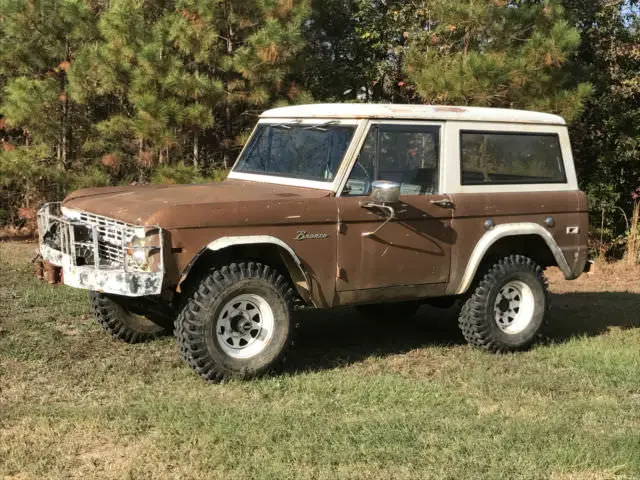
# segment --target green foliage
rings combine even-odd
[[[640,184],[640,17],[638,13],[638,2],[608,3],[593,0],[585,1],[565,0],[567,11],[572,21],[581,26],[582,42],[577,56],[574,61],[574,74],[589,78],[594,87],[594,93],[584,112],[572,125],[572,137],[577,169],[582,186],[588,191],[593,213],[593,225],[601,229],[601,215],[604,211],[605,225],[604,237],[615,238],[629,229],[625,217],[631,218],[633,206],[632,194]]]
[[[459,2],[435,1],[432,8],[422,15],[431,15],[438,19],[427,23],[427,28],[419,32],[414,31],[407,55],[406,64],[409,79],[415,83],[416,92],[428,102],[499,107],[522,108],[559,113],[570,120],[581,113],[583,103],[592,92],[589,83],[578,83],[568,75],[567,66],[569,58],[576,52],[580,42],[579,32],[568,24],[563,15],[563,9],[555,2],[476,2],[464,0]]]
[[[371,0],[315,0],[312,5],[312,14],[305,30],[307,45],[303,56],[305,60],[299,66],[306,85],[316,98],[338,101],[389,101],[400,103],[408,100],[405,89],[398,85],[405,79],[402,63],[408,38],[405,34],[412,28],[420,29],[423,21],[414,14],[416,2]],[[310,56],[314,61],[307,61]]]
[[[154,170],[151,179],[151,183],[168,184],[191,184],[217,182],[224,180],[228,174],[228,170],[217,168],[205,173],[200,169],[194,166],[181,164],[171,165],[166,165],[160,166]]]
[[[198,182],[224,174],[248,136],[259,112],[272,106],[319,101],[367,101],[460,104],[526,108],[559,113],[572,121],[572,135],[579,175],[595,209],[605,208],[612,237],[626,229],[621,211],[631,214],[631,194],[640,181],[640,26],[638,1],[604,2],[597,0],[493,0],[489,2],[432,0],[137,0],[0,0],[0,137],[3,175],[0,207],[3,219],[15,219],[18,206],[31,206],[37,199],[59,198],[75,186],[154,181]]]
[[[10,79],[5,87],[2,111],[7,120],[7,126],[22,129],[36,142],[53,146],[57,144],[61,118],[60,114],[59,85],[56,79],[52,78],[39,79],[22,76]]]
[[[187,184],[204,183],[206,180],[201,174],[198,168],[193,166],[187,166],[182,164],[178,164],[173,166],[164,165],[156,168],[151,178],[152,183],[171,184]]]
[[[0,11],[2,15],[0,25],[0,86],[6,85],[4,93],[1,97],[0,110],[10,126],[20,130],[27,144],[33,141],[46,143],[59,164],[64,167],[69,167],[74,154],[75,138],[86,134],[87,112],[79,110],[68,98],[69,91],[67,71],[80,46],[94,38],[96,17],[85,2],[78,0],[35,0],[27,2],[16,0],[0,0]]]
[[[503,1],[481,2],[466,0],[455,2],[440,0],[380,1],[362,0],[352,1],[333,0],[314,3],[312,16],[307,28],[307,53],[315,58],[316,62],[305,62],[301,69],[313,94],[321,98],[430,103],[523,108],[559,113],[571,120],[579,115],[592,90],[591,85],[571,72],[570,66],[580,43],[580,32],[570,25],[562,8],[557,1]]]
[[[3,223],[11,225],[19,222],[18,207],[36,207],[46,199],[60,199],[70,183],[68,175],[48,163],[49,146],[42,144],[34,147],[22,147],[10,152],[0,151],[0,208],[4,213]]]
[[[24,169],[56,186],[48,190],[8,171],[2,191],[4,216],[14,218],[17,208],[35,202],[30,198],[55,199],[77,186],[128,183],[134,181],[200,182],[219,175],[217,168],[229,166],[241,145],[236,139],[246,138],[259,111],[275,104],[309,100],[309,95],[293,84],[292,65],[304,43],[301,27],[309,13],[307,0],[263,0],[241,1],[169,0],[158,2],[142,0],[116,0],[108,2],[73,0],[0,0],[0,101],[2,146],[20,147],[4,156],[4,166],[20,161]],[[30,161],[40,169],[37,173],[26,167]],[[21,148],[36,144],[37,148]]]
[[[29,147],[21,147],[9,152],[0,151],[0,209],[4,214],[4,222],[11,224],[18,222],[18,207],[37,208],[41,204],[47,201],[61,200],[67,192],[78,188],[102,186],[108,185],[109,177],[104,171],[94,166],[89,166],[71,170],[64,170],[48,162],[49,148],[45,143]]]

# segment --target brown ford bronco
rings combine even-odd
[[[126,342],[144,341],[174,328],[181,355],[202,377],[211,380],[232,376],[248,377],[262,373],[282,360],[292,340],[295,307],[357,306],[368,318],[400,323],[423,303],[463,305],[458,322],[466,339],[473,345],[496,353],[528,348],[539,335],[549,303],[542,269],[556,265],[568,280],[580,276],[587,263],[587,201],[578,188],[566,123],[558,116],[525,111],[438,106],[337,104],[284,107],[264,112],[226,181],[215,184],[98,188],[75,191],[61,203],[46,204],[39,212],[40,250],[49,274],[68,285],[89,290],[94,313],[106,331]]]

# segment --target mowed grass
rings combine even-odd
[[[510,355],[492,355],[467,348],[458,332],[452,314],[424,307],[417,319],[380,326],[369,323],[350,310],[302,313],[300,338],[284,373],[254,381],[206,384],[180,361],[172,337],[135,347],[111,340],[90,317],[86,292],[39,283],[31,273],[35,244],[0,243],[0,478],[234,478],[401,479],[521,478],[582,479],[640,478],[640,272],[607,266],[571,284],[552,272],[553,310],[548,342],[528,352]]]

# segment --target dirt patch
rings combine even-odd
[[[640,293],[640,265],[631,265],[623,261],[613,263],[601,262],[597,262],[593,264],[590,272],[584,274],[577,279],[570,281],[566,281],[558,268],[550,268],[545,272],[550,284],[551,291],[555,293],[562,293],[579,291],[598,292],[614,291],[618,292],[622,292],[626,291]]]

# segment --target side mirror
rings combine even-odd
[[[396,182],[383,180],[373,181],[371,188],[371,192],[369,197],[371,202],[383,204],[390,204],[397,203],[400,198],[400,184]]]

